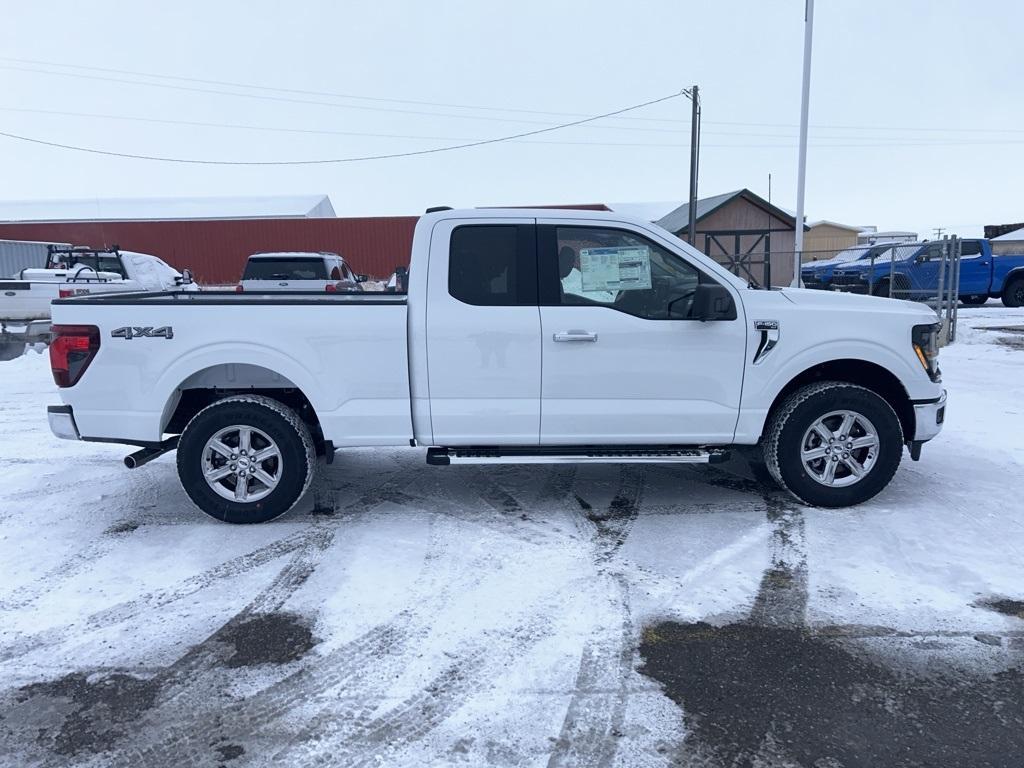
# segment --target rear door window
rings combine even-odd
[[[519,225],[467,225],[455,228],[451,235],[449,259],[449,294],[454,298],[467,304],[482,306],[506,306],[537,304],[535,227]]]
[[[961,241],[961,258],[973,258],[981,255],[981,243],[978,241]]]
[[[322,258],[299,258],[297,259],[250,259],[247,263],[242,280],[328,280],[325,263]]]

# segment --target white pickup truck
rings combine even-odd
[[[50,428],[58,437],[140,445],[125,463],[134,467],[176,447],[180,481],[196,505],[217,519],[240,523],[266,521],[290,509],[309,487],[318,455],[365,446],[425,446],[428,463],[670,462],[693,463],[723,461],[730,446],[758,446],[774,479],[805,503],[826,506],[856,505],[878,493],[895,476],[905,444],[914,459],[942,427],[946,398],[937,364],[936,315],[921,305],[875,297],[802,290],[757,290],[658,226],[614,214],[573,211],[484,209],[430,211],[415,226],[407,294],[329,294],[181,293],[79,297],[55,301],[51,365],[64,405],[49,407]]]
[[[97,250],[83,247],[61,247],[49,247],[46,268],[25,268],[10,279],[0,279],[0,359],[10,359],[23,353],[26,344],[48,341],[50,333],[51,302],[60,297],[120,292],[183,290],[198,290],[187,270],[184,274],[172,268],[156,256],[121,250],[116,247]]]
[[[272,252],[249,255],[240,283],[236,288],[236,292],[279,292],[286,291],[297,292],[320,291],[324,292],[361,291],[362,280],[354,274],[342,257],[335,253],[323,252]]]

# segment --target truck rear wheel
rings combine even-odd
[[[791,394],[774,410],[769,419],[762,447],[769,472],[778,483],[804,503],[825,507],[842,507],[856,505],[873,497],[889,483],[899,466],[903,448],[902,426],[894,410],[882,397],[863,387],[842,382],[821,382],[803,387]]]
[[[179,477],[184,489],[191,499],[202,511],[219,520],[231,523],[259,523],[271,520],[290,510],[307,490],[313,478],[316,460],[313,441],[307,427],[293,410],[272,398],[256,395],[241,395],[222,399],[202,410],[185,427],[178,444],[177,461]]]
[[[1014,308],[1024,306],[1024,276],[1019,276],[1009,281],[1005,287],[1002,296],[1002,302],[1007,307]]]

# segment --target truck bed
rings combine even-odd
[[[405,294],[338,294],[316,293],[254,294],[206,292],[125,293],[66,298],[53,302],[53,324],[92,325],[99,329],[99,351],[77,384],[63,392],[84,437],[144,442],[159,441],[180,398],[191,388],[241,392],[263,387],[293,388],[303,393],[319,415],[325,438],[338,446],[407,445],[412,435]]]

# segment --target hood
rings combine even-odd
[[[914,302],[860,294],[791,288],[784,288],[778,291],[796,306],[818,309],[883,312],[888,311],[895,314],[911,315],[921,317],[923,322],[934,321],[936,317],[934,312],[926,306]]]

